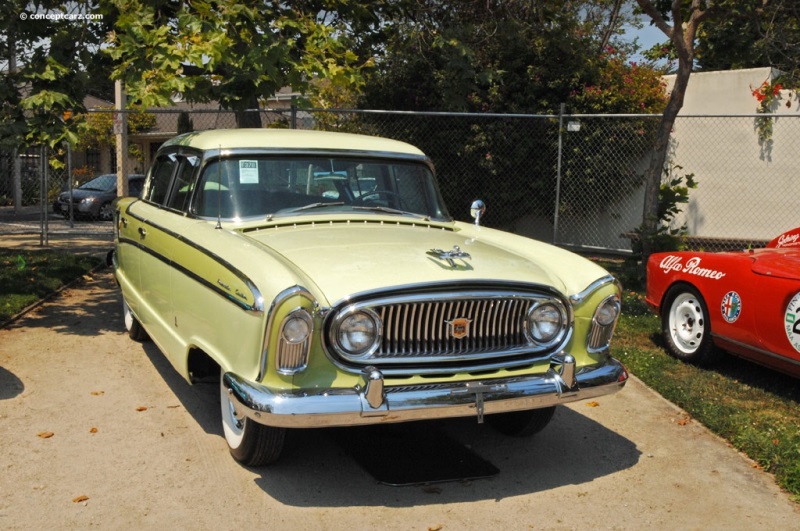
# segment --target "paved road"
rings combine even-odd
[[[229,456],[221,434],[215,384],[190,387],[175,373],[152,343],[134,344],[121,330],[121,301],[107,269],[82,286],[66,292],[0,332],[0,527],[6,529],[144,528],[211,529],[397,529],[401,530],[524,529],[800,529],[800,510],[774,483],[773,478],[635,379],[616,395],[560,408],[550,426],[533,439],[506,438],[467,419],[434,426],[496,465],[500,474],[490,479],[410,487],[392,487],[379,484],[358,465],[329,430],[309,430],[293,432],[285,459],[270,468],[250,469],[239,466]]]

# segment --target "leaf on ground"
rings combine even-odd
[[[84,502],[89,500],[89,497],[85,495],[81,495],[74,498],[72,499],[73,503],[79,503]]]
[[[140,406],[136,408],[136,411],[141,412],[146,411],[148,408],[145,406]]]
[[[586,404],[586,406],[591,407],[599,407],[600,405],[599,403],[595,401],[591,401]]]
[[[89,431],[89,433],[94,434],[98,432],[98,429],[96,427],[92,427]]]
[[[47,431],[49,432],[42,432],[38,433],[38,437],[45,439],[50,438],[54,436],[54,434],[55,433]]]
[[[104,391],[92,391],[90,394],[94,396],[102,396],[104,393]]]

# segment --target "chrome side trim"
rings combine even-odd
[[[569,354],[563,353],[553,357],[550,368],[544,373],[519,377],[477,380],[404,387],[386,387],[382,373],[373,367],[366,368],[362,374],[363,383],[352,388],[276,390],[247,380],[234,373],[228,372],[223,375],[223,384],[237,404],[236,411],[258,423],[271,426],[291,428],[310,428],[360,425],[455,417],[477,417],[480,421],[481,415],[548,407],[618,392],[624,386],[629,375],[621,362],[609,357],[602,364],[575,371],[575,360]]]
[[[124,243],[129,244],[147,253],[179,271],[222,296],[227,300],[246,310],[259,313],[264,311],[264,298],[250,278],[237,268],[219,256],[185,238],[181,235],[164,227],[155,224],[130,211],[131,206],[139,201],[133,201],[126,210],[126,214],[142,223],[162,232],[184,244],[204,254],[220,264],[230,271],[246,285],[250,291],[254,301],[253,305],[246,304],[218,285],[201,277],[183,265],[174,261],[144,245],[140,242],[129,238],[118,236],[118,243]]]
[[[580,292],[570,296],[570,301],[574,304],[580,304],[595,291],[608,284],[613,283],[618,283],[616,279],[610,275],[608,275],[596,280]]]

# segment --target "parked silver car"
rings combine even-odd
[[[59,194],[53,204],[53,211],[69,219],[70,214],[70,195],[71,193],[72,213],[74,219],[98,219],[104,221],[111,221],[113,217],[113,202],[117,197],[117,174],[105,174],[95,178],[70,191],[66,191]],[[144,184],[144,175],[133,174],[128,176],[129,196],[138,197]]]

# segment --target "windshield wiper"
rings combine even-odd
[[[318,203],[313,203],[292,209],[286,210],[283,212],[295,212],[313,209],[331,206],[341,206],[345,204],[344,202],[316,202]]]
[[[409,215],[422,218],[427,218],[427,216],[407,211],[400,210],[387,207],[379,206],[354,206],[353,209],[356,210],[363,210],[377,212],[400,215]]]

